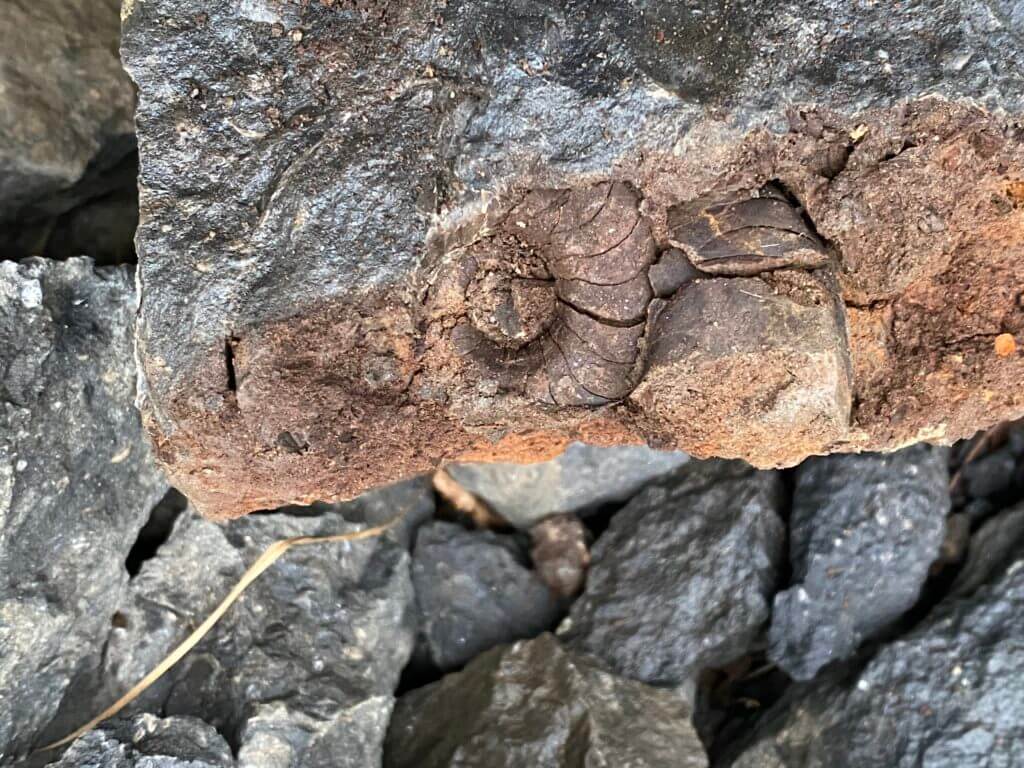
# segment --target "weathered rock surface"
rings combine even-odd
[[[583,765],[698,768],[708,765],[702,746],[690,723],[685,706],[671,693],[617,677],[602,668],[594,659],[564,650],[549,633],[532,640],[494,649],[475,659],[464,671],[449,675],[440,681],[400,697],[388,733],[384,764],[390,768],[446,768],[458,766],[486,766],[493,768],[528,766],[569,767]]]
[[[510,8],[478,0],[350,4],[253,2],[212,8],[200,0],[148,0],[127,6],[123,52],[140,92],[142,322],[140,347],[149,386],[148,424],[176,481],[205,513],[226,516],[288,502],[340,497],[454,460],[538,461],[579,440],[603,446],[638,442],[781,467],[822,452],[892,449],[922,439],[949,442],[1024,411],[1024,354],[996,352],[995,337],[1024,334],[1019,286],[1024,280],[1024,145],[1013,117],[1022,105],[1015,12],[1006,1],[936,0],[896,8],[822,0],[746,0],[697,8],[666,1]],[[716,235],[703,225],[705,213],[722,226]]]
[[[531,546],[530,555],[535,570],[540,578],[557,596],[566,599],[576,596],[582,589],[590,562],[589,542],[590,534],[577,516],[570,514],[561,514],[541,521],[530,529]]]
[[[117,721],[79,737],[55,765],[59,768],[185,768],[229,768],[235,764],[229,745],[212,727],[195,718],[187,717],[173,717],[161,719],[149,714],[143,714],[128,720]]]
[[[606,505],[625,501],[646,484],[682,465],[689,458],[681,452],[653,451],[643,446],[598,447],[572,442],[558,456],[549,460],[526,464],[504,463],[452,463],[445,468],[453,479],[512,525],[525,529],[550,516],[569,512],[584,514]]]
[[[118,0],[12,0],[0,6],[0,226],[31,215],[58,214],[94,193],[93,177],[100,177],[134,148],[134,89],[118,58],[120,24]]]
[[[1024,631],[1024,542],[1018,537],[1014,547],[1005,549],[1000,559],[984,549],[973,549],[968,565],[983,563],[991,578],[973,591],[946,600],[915,631],[881,648],[862,668],[841,681],[832,676],[791,692],[758,724],[750,746],[731,765],[735,768],[839,768],[868,766],[950,768],[968,766],[1019,766],[1021,751],[1024,651],[1019,639]],[[1018,507],[1015,530],[1021,536]]]
[[[863,641],[885,628],[915,604],[933,562],[939,557],[950,509],[948,451],[921,445],[890,454],[870,454],[813,458],[798,466],[790,524],[790,558],[793,571],[793,586],[775,596],[771,621],[769,657],[796,680],[810,680],[825,664],[849,658]]]
[[[0,761],[25,752],[57,709],[69,681],[98,650],[129,581],[124,562],[138,532],[168,486],[154,462],[134,403],[137,376],[132,344],[136,299],[130,270],[94,268],[89,259],[77,258],[61,263],[30,259],[20,262],[0,262],[0,714]]]
[[[552,592],[529,567],[524,553],[514,538],[485,531],[470,531],[451,523],[436,521],[425,525],[418,530],[412,564],[412,576],[418,610],[420,632],[429,658],[441,671],[459,667],[489,648],[523,638],[532,637],[552,628],[558,617],[558,604]]]
[[[592,562],[584,592],[573,605],[567,623],[560,630],[570,647],[594,654],[623,676],[661,685],[687,686],[703,668],[722,666],[761,645],[784,548],[785,529],[777,514],[781,499],[781,482],[776,473],[757,471],[739,462],[694,462],[668,478],[645,489],[617,514],[592,549]]]
[[[410,655],[416,631],[415,608],[404,534],[400,529],[377,539],[302,547],[289,552],[256,581],[195,650],[132,705],[132,711],[196,716],[233,738],[241,764],[257,767],[371,766],[379,763],[381,746],[399,676]],[[430,511],[432,500],[426,484],[419,481],[382,490],[314,516],[283,513],[250,516],[222,527],[188,511],[179,518],[168,541],[141,568],[108,636],[102,666],[80,681],[62,710],[61,724],[50,730],[66,732],[109,704],[152,669],[225,596],[247,566],[274,541],[294,535],[317,535],[358,529],[378,517],[404,513],[414,517]]]

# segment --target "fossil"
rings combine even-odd
[[[777,184],[769,184],[758,190],[737,192],[725,197],[707,196],[669,208],[668,223],[671,243],[683,251],[700,271],[722,276],[748,276],[771,270],[789,267],[816,268],[828,264],[828,252],[819,238],[804,220],[799,207],[792,204]]]

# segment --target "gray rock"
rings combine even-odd
[[[777,473],[756,471],[741,462],[693,462],[672,476],[646,488],[611,519],[610,526],[595,543],[586,587],[560,631],[571,647],[594,654],[624,676],[659,685],[688,685],[703,668],[722,666],[760,645],[783,552],[785,531],[777,513],[781,500],[781,482]]]
[[[158,718],[150,714],[143,714],[128,720],[117,721],[82,736],[72,744],[59,761],[53,764],[58,768],[194,768],[229,768],[235,764],[229,745],[212,727],[195,718],[183,717]]]
[[[133,119],[135,100],[133,88],[119,61],[120,5],[119,0],[15,0],[0,5],[0,221],[12,219],[27,206],[39,204],[57,214],[87,196],[86,190],[72,190],[88,174],[97,175],[134,148]]]
[[[920,444],[892,454],[869,454],[811,458],[798,468],[790,526],[790,551],[794,586],[776,595],[773,607],[769,657],[794,678],[807,681],[829,662],[850,658],[862,642],[889,625],[915,604],[933,562],[939,557],[950,509],[948,451]]]
[[[379,763],[381,744],[398,678],[410,655],[416,631],[414,600],[404,533],[400,527],[379,538],[348,543],[316,544],[291,550],[253,584],[200,645],[132,705],[132,711],[196,716],[236,739],[240,765],[262,768],[334,766],[371,766]],[[145,675],[221,601],[246,567],[274,541],[297,535],[319,535],[360,529],[385,511],[414,517],[430,513],[433,504],[428,484],[419,480],[375,492],[352,502],[309,510],[253,515],[220,526],[188,511],[179,516],[169,540],[141,567],[107,640],[103,666],[82,682],[62,712],[62,729],[73,727],[110,703]]]
[[[496,645],[534,636],[553,627],[559,612],[557,602],[549,589],[528,566],[524,555],[514,538],[485,531],[468,531],[455,524],[438,521],[423,526],[418,532],[412,563],[412,574],[423,642],[430,659],[439,669],[448,670],[463,665],[478,654]]]
[[[962,468],[962,477],[967,495],[972,498],[988,498],[996,496],[1012,488],[1016,479],[1022,475],[1018,466],[1018,459],[1008,445],[991,452],[969,463]]]
[[[61,264],[32,258],[19,263],[0,261],[0,702],[21,702],[18,706],[0,705],[0,761],[26,751],[55,712],[70,681],[99,650],[129,581],[124,562],[138,532],[168,486],[153,461],[134,402],[137,382],[132,343],[136,301],[131,270],[94,268],[89,259],[75,258]]]
[[[970,593],[952,597],[939,605],[925,622],[908,635],[881,648],[861,669],[841,680],[827,674],[810,686],[800,686],[776,705],[756,727],[750,744],[732,764],[733,768],[861,768],[865,766],[893,768],[959,768],[966,766],[1009,768],[1021,765],[1021,735],[1024,724],[1024,648],[1019,641],[1024,631],[1024,541],[1018,538],[998,567],[991,571],[991,580]],[[991,553],[977,550],[970,558],[988,559]]]
[[[487,766],[491,768],[607,766],[702,768],[708,763],[684,705],[670,693],[610,674],[591,658],[564,650],[550,634],[492,650],[475,659],[466,669],[399,698],[388,733],[384,764],[390,768],[454,768],[458,766]]]
[[[654,451],[643,446],[629,446],[604,448],[573,442],[558,458],[526,465],[506,463],[451,464],[445,468],[453,479],[513,525],[525,529],[548,517],[563,513],[585,514],[604,505],[623,502],[648,483],[672,471],[688,461],[686,453],[670,451]]]

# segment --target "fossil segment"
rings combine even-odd
[[[777,185],[769,184],[759,190],[739,192],[723,198],[705,197],[670,208],[668,212],[668,227],[672,244],[682,249],[694,265],[702,271],[718,275],[755,275],[761,272],[790,267],[815,268],[828,264],[828,254],[820,240],[804,220],[799,209],[792,204]]]

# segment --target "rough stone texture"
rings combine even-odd
[[[264,767],[371,766],[379,763],[380,749],[399,676],[411,653],[416,629],[414,600],[404,533],[398,529],[376,539],[347,543],[321,544],[293,549],[257,580],[200,645],[132,705],[132,711],[196,716],[233,738],[242,765]],[[146,674],[225,596],[247,566],[274,541],[291,536],[343,532],[364,527],[365,521],[402,512],[415,517],[431,510],[427,484],[419,481],[381,490],[317,515],[278,513],[250,516],[222,527],[188,511],[178,518],[169,540],[133,579],[130,594],[115,617],[101,666],[76,684],[52,730],[57,737],[109,704]]]
[[[950,508],[948,450],[919,445],[891,454],[870,454],[813,458],[798,466],[790,524],[790,558],[793,571],[793,586],[775,596],[772,614],[769,657],[796,680],[810,680],[825,664],[850,657],[862,642],[886,627],[913,606],[943,543]]]
[[[466,669],[399,698],[388,734],[384,764],[390,768],[424,768],[549,766],[557,768],[580,766],[614,766],[703,768],[708,762],[682,702],[670,693],[612,675],[588,657],[564,650],[549,633],[532,640],[492,650],[475,659]]]
[[[578,517],[569,513],[547,518],[530,529],[531,547],[530,556],[538,576],[556,595],[564,599],[574,598],[582,589],[590,562],[588,543],[590,537],[588,531]]]
[[[101,175],[134,148],[134,90],[119,61],[119,0],[10,0],[0,5],[0,224],[25,216],[28,208],[57,214],[89,195],[90,180],[79,186],[84,177]]]
[[[136,299],[130,270],[94,268],[89,259],[77,258],[59,264],[38,259],[0,263],[0,703],[0,756],[0,760],[25,752],[55,711],[70,680],[98,649],[129,581],[123,563],[141,526],[168,486],[154,463],[134,402],[137,375],[132,346]]]
[[[841,681],[830,675],[809,687],[801,686],[783,699],[754,730],[750,746],[731,765],[735,768],[847,768],[867,766],[953,768],[970,765],[1003,768],[1020,765],[1024,691],[1024,650],[1019,639],[1024,631],[1024,561],[1021,557],[1021,538],[995,562],[990,551],[973,550],[970,561],[985,561],[990,579],[971,592],[945,600],[915,631],[881,648],[864,667]],[[1023,531],[1017,522],[1017,537]]]
[[[930,0],[896,6],[830,0],[748,0],[692,6],[675,2],[499,5],[486,0],[288,4],[265,0],[211,7],[200,0],[148,0],[127,5],[123,54],[140,91],[142,321],[140,347],[148,383],[147,422],[176,481],[205,513],[228,516],[285,502],[344,497],[449,460],[538,461],[579,439],[599,446],[638,442],[783,466],[826,452],[892,449],[923,439],[949,442],[1024,411],[1024,353],[996,354],[995,336],[1024,334],[1019,286],[1024,280],[1024,150],[1014,114],[1022,108],[1017,11],[1004,0]],[[702,211],[756,224],[747,240],[714,243],[690,236]],[[665,329],[663,320],[736,317],[751,316],[751,336],[735,325]],[[709,280],[681,263],[672,238],[708,267],[729,272]],[[695,358],[679,377],[664,369],[682,359],[670,338],[687,339]],[[769,211],[734,201],[772,198]],[[784,414],[797,425],[788,435],[777,427]]]
[[[446,670],[461,666],[483,651],[500,644],[534,636],[552,627],[558,617],[558,605],[551,591],[529,568],[524,553],[514,538],[485,531],[473,532],[451,523],[436,521],[425,525],[418,530],[412,564],[412,575],[423,643],[430,659],[439,669]]]
[[[150,714],[143,714],[128,720],[115,721],[76,740],[55,765],[58,768],[185,768],[231,768],[235,763],[229,745],[212,727],[195,718],[183,717],[158,718]]]
[[[625,501],[646,484],[680,466],[689,459],[681,452],[653,451],[643,446],[627,446],[603,448],[572,442],[555,458],[530,464],[494,463],[450,464],[445,469],[453,479],[512,525],[525,529],[550,516],[569,512],[584,514],[606,505]]]
[[[654,684],[687,686],[703,668],[723,666],[761,644],[784,547],[785,529],[776,512],[781,502],[781,482],[776,473],[757,471],[739,462],[694,462],[668,478],[645,489],[617,514],[592,549],[592,562],[584,592],[573,605],[568,619],[559,631],[571,647],[590,652],[624,676]]]

